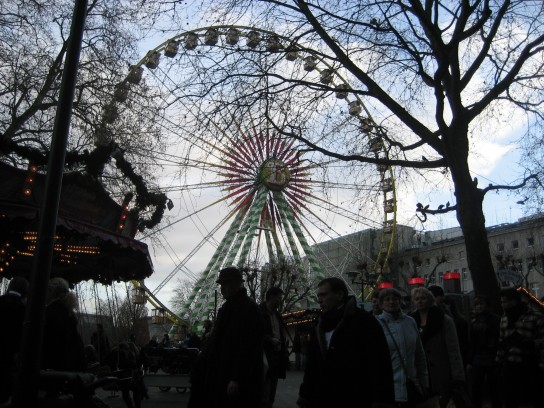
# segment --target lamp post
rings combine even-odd
[[[361,298],[364,299],[365,297],[365,286],[370,286],[375,287],[378,281],[380,274],[378,273],[369,272],[367,264],[363,262],[363,264],[358,265],[356,270],[346,272],[347,277],[349,278],[352,284],[357,285],[361,285]]]

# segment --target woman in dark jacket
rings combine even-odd
[[[445,314],[438,306],[434,305],[434,296],[427,288],[419,287],[412,290],[412,300],[416,306],[416,311],[409,315],[416,320],[421,334],[421,338],[427,359],[430,381],[431,392],[440,395],[440,407],[446,407],[456,391],[456,388],[462,389],[465,385],[465,374],[455,324],[452,318]]]

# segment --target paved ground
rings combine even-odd
[[[150,399],[142,401],[142,408],[178,408],[185,407],[189,398],[190,390],[184,390],[184,387],[179,387],[179,391],[172,387],[167,391],[161,391],[157,385],[169,385],[164,382],[164,378],[152,377],[151,375],[144,378],[144,380],[148,386]],[[302,379],[302,372],[298,371],[287,371],[287,379],[279,381],[275,404],[273,408],[297,408],[296,401],[298,393],[298,389]],[[114,392],[102,390],[98,390],[97,395],[112,408],[126,408],[119,392]],[[185,378],[167,378],[170,385],[187,385]]]

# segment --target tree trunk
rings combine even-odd
[[[466,157],[462,154],[453,154],[450,158],[450,168],[454,184],[457,204],[457,218],[464,235],[468,265],[476,293],[488,296],[495,310],[498,306],[499,294],[500,289],[493,265],[490,251],[482,204],[484,196],[482,190],[478,188],[475,181],[471,178]]]

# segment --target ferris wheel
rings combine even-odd
[[[192,247],[153,291],[143,284],[139,285],[156,299],[159,291],[180,271],[193,276],[194,286],[183,312],[194,317],[206,316],[214,306],[214,285],[218,270],[227,265],[250,266],[272,264],[292,259],[304,280],[317,278],[324,275],[311,245],[333,239],[342,246],[341,235],[370,228],[380,231],[379,248],[368,261],[373,271],[381,278],[388,272],[388,260],[392,250],[396,224],[395,173],[390,166],[343,161],[325,156],[289,136],[289,131],[270,123],[270,101],[254,100],[251,114],[241,115],[239,109],[219,117],[213,115],[218,94],[205,88],[215,86],[206,73],[224,70],[221,64],[229,64],[229,69],[235,69],[237,62],[232,59],[247,52],[262,54],[265,69],[281,71],[282,76],[299,80],[312,93],[314,83],[319,87],[319,107],[324,113],[323,125],[340,132],[358,132],[361,142],[356,148],[380,158],[388,159],[388,150],[384,130],[373,120],[371,108],[351,88],[349,81],[336,66],[319,53],[269,31],[243,26],[213,26],[182,32],[149,51],[139,62],[131,66],[126,77],[117,87],[111,102],[103,112],[105,126],[115,126],[118,118],[135,114],[168,137],[171,147],[166,151],[149,151],[142,147],[135,153],[166,168],[161,177],[161,185],[170,195],[174,194],[184,211],[171,224],[191,225]],[[200,251],[207,251],[209,261],[195,272],[188,267]],[[136,111],[144,93],[156,102],[155,112]],[[355,259],[360,256],[360,249],[346,242],[345,252]],[[342,271],[326,270],[326,274],[341,275]],[[152,233],[160,241],[161,229]],[[239,90],[232,85],[230,91],[235,95]]]

